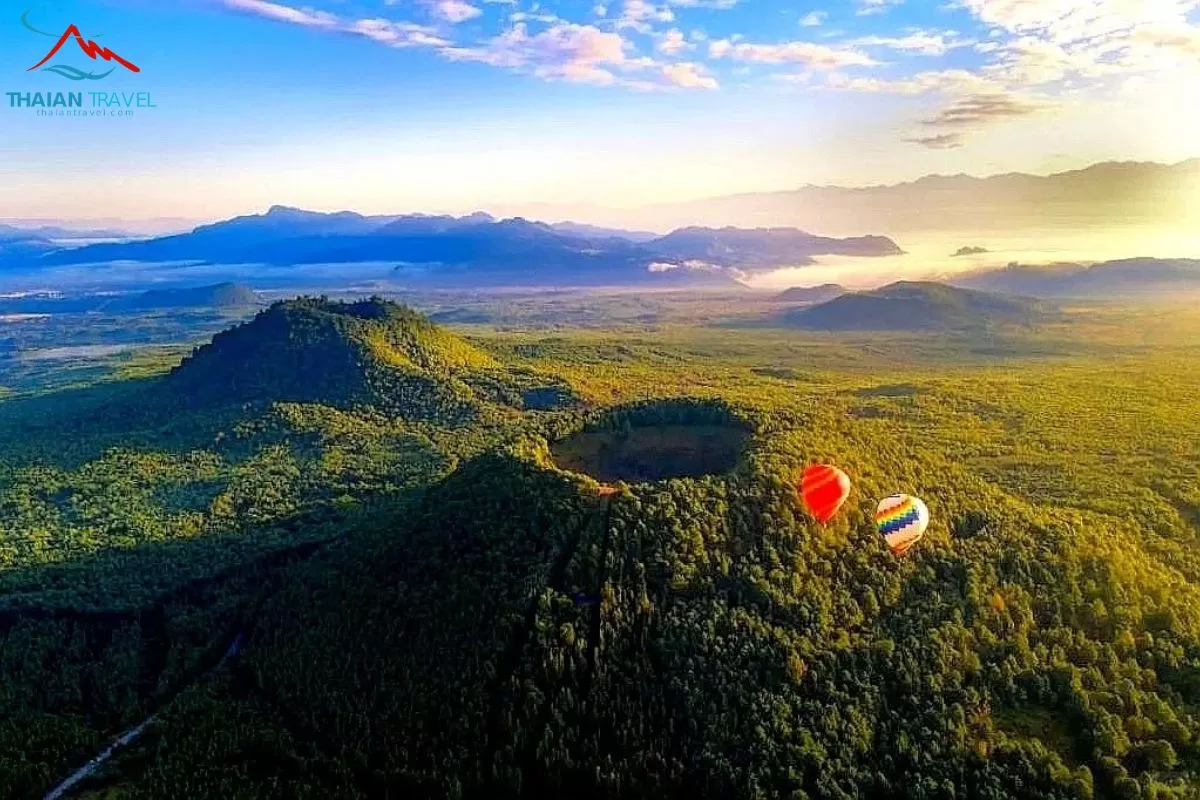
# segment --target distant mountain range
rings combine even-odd
[[[113,313],[191,308],[220,309],[246,308],[261,304],[263,299],[246,285],[234,283],[222,283],[212,285],[181,288],[154,289],[139,293],[121,294],[90,294],[67,296],[56,293],[36,293],[23,296],[0,298],[0,314]]]
[[[618,226],[634,224],[664,230],[691,225],[756,227],[789,226],[841,236],[876,230],[891,236],[935,232],[1041,231],[1065,229],[1083,230],[1092,226],[1138,227],[1200,223],[1200,158],[1169,165],[1140,162],[1103,162],[1081,169],[1045,175],[1010,173],[987,177],[930,175],[907,183],[864,187],[806,186],[793,190],[732,195],[693,201],[649,205],[633,209],[610,209],[594,206],[552,207],[533,204],[508,208],[505,212],[538,215],[561,213],[596,224]]]
[[[728,226],[719,229],[692,227],[677,230],[663,237],[648,242],[644,245],[663,257],[685,260],[697,260],[750,270],[769,270],[780,267],[813,264],[812,255],[872,256],[899,255],[904,252],[890,239],[880,236],[867,236],[839,239],[816,236],[794,228],[740,229]]]
[[[872,291],[848,293],[818,305],[785,311],[776,317],[777,321],[791,327],[830,331],[873,330],[938,331],[967,331],[1013,325],[1028,325],[1047,318],[1050,309],[1034,299],[959,288],[939,283],[900,281]]]
[[[1064,263],[1038,266],[1011,264],[1006,267],[950,277],[948,281],[960,287],[1048,298],[1089,298],[1096,299],[1167,296],[1188,292],[1200,292],[1200,259],[1175,259],[1131,258],[1091,264]]]
[[[115,229],[91,230],[78,230],[55,226],[19,227],[7,224],[0,224],[0,242],[32,239],[49,240],[75,240],[129,238],[129,233]]]
[[[264,214],[246,216],[199,227],[188,233],[145,240],[95,244],[28,255],[26,266],[59,266],[123,261],[285,265],[396,262],[397,281],[425,286],[565,285],[572,286],[647,284],[674,286],[732,285],[750,272],[811,264],[815,255],[874,256],[901,254],[900,248],[887,237],[869,236],[840,239],[818,236],[794,229],[685,228],[662,237],[562,223],[553,225],[517,218],[498,220],[480,212],[464,217],[418,215],[366,216],[351,212],[321,213],[276,206]]]
[[[47,239],[31,235],[24,238],[0,239],[0,265],[9,264],[23,264],[34,263],[42,256],[59,248],[59,246]]]
[[[57,228],[71,232],[77,236],[55,238],[110,238],[82,234],[89,234],[99,231],[109,232],[118,231],[125,237],[160,235],[190,230],[202,221],[171,217],[140,219],[116,218],[92,218],[82,219],[60,218],[9,218],[0,219],[0,224],[25,231],[36,230],[40,228]]]
[[[569,235],[578,236],[586,238],[620,238],[635,242],[644,242],[659,238],[660,234],[652,232],[627,230],[616,228],[608,228],[587,224],[571,222],[559,222],[549,224],[553,230]]]

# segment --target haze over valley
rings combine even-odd
[[[500,218],[479,210],[466,216],[415,214],[364,216],[351,211],[317,212],[274,206],[267,211],[203,225],[167,235],[132,237],[127,231],[89,229],[83,220],[63,223],[71,228],[3,226],[0,230],[0,268],[9,287],[60,286],[87,280],[132,285],[139,282],[242,278],[274,285],[372,280],[435,286],[602,285],[719,285],[732,280],[762,290],[834,282],[867,289],[895,280],[932,278],[1014,264],[1091,263],[1137,257],[1177,259],[1200,252],[1200,175],[1200,159],[1169,166],[1140,163],[1103,163],[1075,172],[1046,176],[1008,175],[982,179],[934,176],[906,185],[857,189],[811,188],[785,193],[740,196],[675,207],[670,218],[682,224],[658,234],[643,229],[599,226],[634,222],[651,228],[658,212],[652,206],[624,216],[593,208],[577,210],[587,217],[560,219],[544,208],[550,223],[518,217]],[[87,272],[63,268],[83,264]]]

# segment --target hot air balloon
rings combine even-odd
[[[846,473],[836,467],[825,464],[818,464],[807,467],[803,472],[800,483],[800,493],[803,501],[811,514],[822,523],[826,523],[834,517],[849,495],[851,482]]]
[[[884,498],[879,502],[875,516],[875,525],[894,556],[904,555],[924,534],[930,519],[928,508],[923,501],[918,498],[904,494],[897,494]]]

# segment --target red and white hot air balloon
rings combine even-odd
[[[851,481],[847,474],[837,467],[825,463],[808,466],[803,472],[799,486],[800,495],[809,512],[821,523],[827,523],[835,516],[848,497],[851,487]]]

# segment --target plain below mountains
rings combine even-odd
[[[197,228],[189,233],[138,241],[97,244],[53,251],[30,260],[32,266],[58,266],[121,261],[283,265],[395,262],[397,280],[417,286],[592,286],[596,285],[731,286],[752,271],[811,264],[815,256],[832,255],[871,257],[901,254],[900,248],[887,237],[870,236],[841,239],[818,236],[788,227],[756,230],[687,228],[649,239],[641,232],[618,232],[567,223],[551,225],[518,218],[499,220],[480,213],[462,217],[418,215],[369,217],[350,212],[320,213],[276,206],[263,215],[245,216]]]
[[[775,316],[774,320],[787,326],[814,330],[853,331],[893,330],[902,331],[967,331],[1008,326],[1027,326],[1050,318],[1053,310],[1034,299],[959,288],[938,283],[901,281],[870,291],[848,293],[818,305],[784,311]]]
[[[125,294],[92,294],[68,295],[57,293],[37,293],[0,299],[0,313],[9,314],[113,313],[146,312],[162,310],[195,309],[227,310],[249,308],[262,304],[263,300],[254,290],[244,284],[227,282],[195,287],[155,289],[142,292]]]

